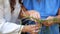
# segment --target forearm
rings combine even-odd
[[[57,18],[60,18],[60,7],[58,10]]]
[[[50,16],[46,19],[48,19],[48,22],[52,22],[53,24],[56,23],[60,23],[60,8],[57,13],[57,16]]]
[[[4,21],[6,20],[4,19],[0,19],[0,32],[5,34],[8,33],[14,33],[20,31],[21,32],[23,28],[23,26],[22,25],[18,25],[14,23]]]
[[[4,23],[4,26],[3,24],[1,31],[2,29],[2,33],[6,34],[7,33],[16,33],[14,32],[18,33],[19,32],[20,34],[23,28],[23,26],[21,25],[15,25],[17,24],[6,22],[8,23]]]
[[[60,25],[60,9],[59,7],[58,14],[56,17],[57,18],[59,22],[58,22]]]

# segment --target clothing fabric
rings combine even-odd
[[[18,0],[16,0],[16,3],[14,12],[11,14],[10,3],[9,5],[9,0],[0,0],[0,34],[18,34],[19,30],[20,32],[20,34],[21,34],[21,31],[24,26],[23,25],[19,25],[15,24],[16,20],[19,20],[17,18],[19,14],[20,10],[20,3],[19,5]],[[14,17],[14,18],[13,19],[13,17]]]
[[[41,19],[45,19],[49,16],[56,16],[57,13],[59,8],[60,2],[59,3],[60,0],[39,0],[41,1],[35,0],[23,0],[23,5],[24,5],[26,9],[31,10],[35,10],[40,13]],[[45,34],[48,34],[48,32],[50,32],[50,34],[59,34],[59,25],[57,24],[55,24],[49,27],[49,29],[50,31],[46,31],[46,33]],[[42,31],[38,33],[40,34],[44,34],[43,32],[43,29],[44,31],[46,27],[44,25],[41,30]]]

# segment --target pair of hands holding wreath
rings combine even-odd
[[[60,18],[49,16],[46,20],[42,20],[41,21],[39,12],[35,11],[36,10],[32,10],[28,11],[22,4],[21,8],[20,17],[23,18],[28,18],[36,22],[44,24],[45,26],[49,26],[57,22],[59,22],[60,22],[59,19],[60,21]]]
[[[59,19],[60,21],[60,18],[49,16],[46,20],[42,20],[41,21],[39,12],[35,11],[36,10],[32,10],[28,11],[22,4],[21,8],[20,17],[21,19],[28,18],[26,19],[31,20],[35,22],[35,24],[36,24],[41,28],[43,23],[43,25],[45,25],[47,30],[49,30],[49,26],[50,26],[56,23],[57,22],[60,22]],[[35,34],[35,33],[34,32],[34,34]]]

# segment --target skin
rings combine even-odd
[[[51,26],[52,25],[55,24],[55,23],[52,22],[49,22],[49,23],[43,23],[45,26]],[[56,18],[59,18],[60,19],[60,7],[58,11],[58,15],[56,16]],[[48,19],[52,19],[55,18],[55,17],[52,16],[50,16],[47,18],[47,21]],[[56,22],[56,23],[58,23]],[[58,24],[59,24],[59,23]]]
[[[28,16],[33,17],[39,19],[40,19],[40,15],[39,12],[38,12],[34,10],[26,11],[24,9],[25,14],[23,12],[23,15],[25,15],[26,14]],[[46,26],[50,26],[56,23],[53,22],[47,22],[49,23],[45,22],[42,24]],[[60,18],[60,7],[58,10],[58,16],[57,14],[56,18]],[[49,16],[46,20],[52,19],[56,17],[53,16]],[[32,32],[31,34],[38,34],[36,32]],[[26,16],[24,16],[22,16],[24,17]],[[32,20],[33,20],[33,19],[32,18]],[[58,22],[58,24],[59,24],[59,23]]]
[[[37,11],[33,10],[33,12],[31,9],[30,11],[26,11],[28,12],[30,16],[35,18],[40,19],[40,15]],[[54,24],[56,23],[51,22],[47,22],[49,23],[45,22],[42,24],[46,26],[50,26]],[[58,16],[57,14],[56,18],[60,18],[60,7],[58,10]],[[54,16],[50,16],[45,20],[47,20],[55,18]],[[35,17],[35,15],[36,15],[36,16]],[[58,24],[59,24],[59,23],[58,22]]]
[[[33,17],[39,19],[40,19],[40,15],[39,12],[38,12],[34,10],[33,11],[31,10],[29,11],[25,11],[26,15],[31,16],[29,17]],[[51,22],[47,22],[49,23],[45,22],[42,24],[46,26],[50,26],[54,24],[56,23]],[[60,9],[59,7],[58,14],[56,17],[56,18],[60,18]],[[47,20],[55,18],[54,16],[49,16],[47,19]],[[31,34],[38,34],[35,32],[31,32],[30,30]],[[25,17],[24,15],[23,17]],[[35,15],[36,15],[36,16],[35,17]],[[32,18],[32,20],[33,20],[33,19]],[[28,30],[27,29],[27,31],[28,31]]]
[[[30,33],[35,30],[40,28],[38,27],[40,26],[34,25],[25,25],[22,30],[22,32],[30,32]],[[10,1],[11,13],[13,12],[15,8],[14,7],[16,3],[16,1],[14,0],[10,0]],[[25,17],[23,15],[25,14],[23,13],[21,11],[20,15],[23,17]],[[25,12],[27,15],[28,15],[30,14],[27,12]],[[24,11],[26,10],[25,9],[23,6],[22,9],[24,9]],[[22,1],[20,0],[19,0],[20,2]],[[22,13],[22,16],[21,14]],[[27,13],[28,13],[28,14],[27,14]]]
[[[29,26],[24,26],[24,29],[23,27],[22,32],[27,32],[31,33],[36,30],[39,29],[39,26],[33,25],[27,25]],[[38,31],[37,30],[37,32],[38,32]]]
[[[23,12],[23,15],[22,13],[23,18],[26,16],[23,16],[24,15],[26,14],[28,16],[33,17],[39,19],[40,19],[40,15],[39,12],[38,12],[34,10],[29,10],[31,11],[25,11],[25,14]],[[30,34],[38,34],[39,29],[37,32],[33,32],[33,30],[37,30],[36,29],[36,26],[35,28],[31,28],[31,27],[32,26],[27,27],[29,26],[26,27],[26,25],[22,31],[25,32],[23,31],[28,32],[30,32]],[[39,27],[41,26],[37,24],[38,28],[37,29],[41,28]],[[32,19],[31,19],[31,20],[35,21]],[[29,29],[33,29],[31,30]]]

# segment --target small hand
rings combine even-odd
[[[31,19],[31,20],[36,22],[38,22],[34,19],[33,18],[39,19],[40,19],[40,15],[39,12],[38,12],[34,10],[29,10],[31,11],[27,11],[29,12],[29,16],[32,17],[34,17],[29,19]]]
[[[40,15],[39,12],[38,12],[34,10],[28,10],[30,11],[20,12],[20,16],[23,18],[26,18],[26,15],[28,17],[32,17],[38,19],[40,19]],[[32,18],[32,20],[33,20],[33,19]]]
[[[31,17],[35,18],[40,19],[40,15],[39,12],[38,12],[34,10],[29,10],[31,11],[28,11],[30,15],[30,17]]]

